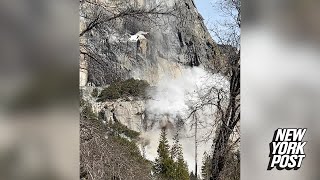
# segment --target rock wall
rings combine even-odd
[[[98,86],[104,86],[120,79],[127,79],[132,77],[147,80],[151,85],[155,85],[163,76],[168,76],[174,78],[180,75],[182,69],[191,66],[213,66],[218,59],[219,53],[217,45],[212,39],[207,29],[204,24],[203,19],[196,9],[193,0],[135,0],[133,4],[137,8],[147,9],[156,6],[160,4],[159,9],[171,13],[166,15],[150,16],[143,18],[125,17],[112,22],[103,24],[98,27],[93,29],[83,37],[81,41],[93,51],[97,56],[93,61],[92,57],[86,56],[83,59],[88,63],[88,81]],[[127,39],[140,31],[148,32],[143,41],[132,42]],[[81,28],[85,27],[86,22],[81,22]],[[82,76],[83,80],[87,76]],[[82,10],[84,14],[87,11]]]
[[[131,129],[138,132],[142,132],[147,130],[151,126],[150,121],[146,121],[145,108],[145,102],[144,100],[129,98],[123,99],[119,99],[112,101],[100,102],[96,102],[97,99],[91,96],[92,91],[96,87],[82,87],[81,90],[82,97],[87,103],[91,104],[93,112],[96,114],[103,112],[104,116],[104,121],[112,122],[117,121],[121,123]],[[102,88],[96,88],[101,89]]]
[[[93,89],[98,89],[99,92],[103,89],[99,87],[90,87],[86,86],[80,88],[81,93],[81,97],[82,97],[84,101],[91,105],[93,111],[96,115],[103,111],[104,117],[103,121],[108,122],[113,122],[117,121],[126,126],[130,129],[139,132],[145,132],[149,131],[153,129],[158,129],[164,125],[168,125],[168,128],[173,129],[175,125],[174,119],[170,119],[167,115],[161,115],[150,117],[148,117],[148,112],[146,105],[146,100],[131,97],[105,101],[106,102],[96,102],[97,98],[91,96],[91,92],[92,94]]]
[[[84,52],[80,57],[80,85],[85,93],[83,98],[92,104],[93,110],[97,113],[101,111],[105,112],[105,120],[117,120],[132,129],[140,132],[154,126],[154,120],[148,119],[145,112],[146,109],[144,100],[124,99],[119,99],[114,101],[100,102],[95,102],[95,99],[89,95],[93,88],[87,85],[92,85],[100,89],[115,81],[131,78],[147,80],[151,85],[156,85],[164,77],[173,79],[181,76],[183,70],[188,67],[197,66],[212,67],[219,63],[221,57],[218,45],[213,41],[207,29],[204,24],[202,16],[198,12],[193,0],[136,0],[130,2],[130,8],[149,9],[158,5],[163,12],[170,12],[170,14],[155,16],[148,16],[148,18],[140,18],[126,17],[102,24],[93,29],[80,38],[80,51]],[[84,4],[80,10],[80,14],[89,16],[93,16],[94,12]],[[88,24],[84,18],[80,18],[80,33]],[[136,38],[139,40],[132,40],[134,35],[140,32],[145,32],[143,38]],[[95,2],[104,2],[111,3],[109,7],[113,8],[112,3],[117,1],[99,0]],[[165,117],[158,117],[157,122],[168,121]]]

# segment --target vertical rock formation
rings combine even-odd
[[[204,24],[202,16],[198,12],[193,0],[131,0],[120,6],[116,6],[115,4],[126,0],[93,0],[93,4],[101,2],[104,2],[106,6],[102,8],[98,7],[87,2],[83,2],[80,8],[80,15],[87,18],[80,18],[81,24],[80,32],[89,27],[91,23],[94,23],[95,17],[103,17],[105,21],[100,22],[99,24],[80,36],[80,49],[81,53],[80,62],[80,84],[82,92],[82,98],[92,106],[92,109],[95,114],[103,114],[104,122],[113,122],[117,121],[131,129],[142,133],[141,140],[152,140],[157,139],[151,129],[155,130],[162,126],[167,126],[173,129],[178,121],[182,122],[181,118],[172,116],[165,112],[152,114],[147,112],[148,110],[145,99],[133,98],[129,97],[96,102],[96,98],[91,96],[93,87],[88,87],[88,84],[94,84],[99,91],[114,82],[131,78],[145,80],[152,86],[156,86],[163,77],[174,79],[182,75],[184,69],[196,66],[201,66],[212,69],[219,66],[221,57],[218,45],[213,40]],[[126,12],[128,15],[113,19],[104,17],[112,17],[127,8],[135,10],[149,10],[155,8],[163,14],[145,14],[141,16],[132,15],[133,11]],[[147,143],[141,141],[143,156],[155,156],[149,151],[156,153],[157,142],[151,142],[149,149],[145,147]],[[140,31],[149,32],[138,38],[132,36],[137,35]]]
[[[82,42],[94,55],[92,56],[84,55],[84,59],[88,65],[88,81],[100,86],[104,86],[120,79],[127,79],[132,77],[146,80],[151,84],[155,84],[164,76],[168,76],[174,78],[180,75],[182,70],[187,67],[203,65],[204,67],[212,66],[218,61],[219,51],[217,45],[212,39],[207,29],[204,24],[203,19],[195,7],[193,0],[134,0],[128,8],[144,9],[147,10],[156,7],[162,12],[168,12],[168,14],[160,15],[154,15],[150,14],[139,18],[127,16],[106,22],[100,24],[82,37]],[[127,41],[131,36],[140,31],[149,32],[144,39],[134,42]],[[83,7],[80,12],[84,15],[92,15],[92,9]],[[106,1],[112,4],[119,1]],[[89,24],[84,21],[80,24]],[[115,10],[113,7],[109,10]],[[82,76],[84,80],[86,76]]]

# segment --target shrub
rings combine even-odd
[[[132,78],[127,80],[118,82],[112,84],[108,87],[103,90],[98,97],[98,100],[96,101],[104,101],[108,99],[111,100],[120,98],[124,98],[130,96],[137,97],[146,98],[146,90],[149,86],[148,82],[147,82],[143,80],[137,80]]]
[[[140,134],[140,133],[130,129],[126,126],[119,122],[115,122],[109,125],[112,130],[113,128],[114,133],[120,135],[118,134],[123,134],[133,140],[136,139],[137,139]]]
[[[98,95],[98,89],[96,88],[95,87],[91,93],[92,98],[93,97],[97,97]]]
[[[151,180],[151,162],[143,158],[139,149],[135,143],[119,136],[106,135],[106,131],[111,131],[111,129],[105,127],[105,126],[101,121],[97,121],[85,119],[80,119],[80,179],[124,179]]]
[[[97,119],[97,115],[92,111],[92,108],[90,104],[86,104],[82,110],[80,114],[80,116],[86,119],[88,119],[92,120]]]

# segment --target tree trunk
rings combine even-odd
[[[240,119],[240,114],[239,110],[240,104],[236,102],[236,98],[240,95],[240,66],[238,63],[240,59],[240,52],[239,54],[235,54],[230,57],[232,63],[231,64],[230,92],[229,102],[226,110],[223,117],[221,115],[221,126],[219,127],[217,137],[215,138],[214,145],[212,164],[212,169],[211,176],[210,180],[219,180],[219,177],[223,169],[225,164],[225,160],[228,152],[227,151],[228,142],[233,131],[236,125]],[[218,108],[221,110],[222,112],[222,108]]]
[[[197,151],[198,146],[197,139],[198,123],[198,119],[196,115],[196,114],[194,115],[195,121],[195,174],[196,178],[198,175],[198,173],[197,166],[198,168],[197,164],[198,160],[197,155],[198,152]]]
[[[219,131],[218,137],[217,137],[214,149],[213,157],[212,162],[212,167],[211,180],[218,180],[219,176],[223,169],[225,161],[227,145],[228,145],[228,141],[230,137],[232,131],[231,131],[225,126],[223,126]]]

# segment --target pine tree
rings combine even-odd
[[[188,168],[186,163],[183,158],[182,151],[179,151],[178,161],[176,163],[176,170],[175,172],[176,176],[176,180],[188,180],[190,179],[189,176]]]
[[[188,180],[190,179],[189,176],[188,168],[183,156],[182,147],[179,141],[178,133],[177,133],[174,138],[174,144],[172,147],[171,152],[171,156],[172,158],[175,162],[175,176],[174,180]]]
[[[211,156],[209,155],[205,152],[204,153],[203,159],[202,164],[203,162],[201,170],[202,175],[202,179],[205,180],[210,180],[211,170],[212,169],[211,166]]]
[[[171,149],[171,156],[174,161],[177,161],[178,159],[179,152],[181,148],[182,148],[180,144],[179,139],[178,133],[174,136],[173,141],[174,139],[174,143]]]
[[[155,176],[159,179],[164,180],[170,180],[174,179],[175,173],[175,169],[174,162],[171,156],[170,155],[170,147],[167,138],[167,133],[165,128],[162,128],[160,138],[159,144],[157,152],[158,152],[158,156],[156,159],[153,167]]]

